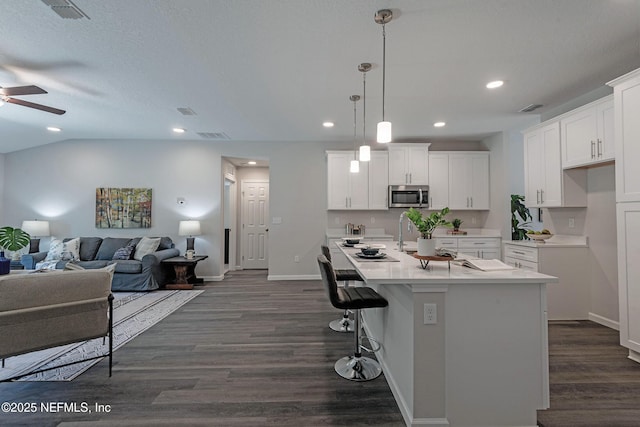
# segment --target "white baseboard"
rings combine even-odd
[[[279,280],[283,281],[304,280],[321,280],[321,276],[319,275],[268,275],[267,280],[272,281]]]
[[[618,321],[615,321],[599,315],[590,312],[588,315],[588,319],[594,322],[618,331],[620,330],[620,326]]]
[[[629,353],[628,357],[629,359],[634,361],[640,363],[640,353],[636,352],[633,350],[629,349]]]

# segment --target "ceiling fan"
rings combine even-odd
[[[48,92],[35,85],[28,85],[30,86],[10,87],[4,88],[0,87],[0,106],[2,102],[15,104],[59,115],[65,114],[66,111],[43,105],[14,98],[11,96],[17,96],[39,94],[45,94]]]

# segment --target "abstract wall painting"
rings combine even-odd
[[[96,228],[151,228],[152,189],[148,188],[96,188],[96,213],[95,220]]]

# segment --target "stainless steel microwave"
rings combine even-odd
[[[388,188],[388,208],[407,208],[411,207],[420,208],[428,208],[429,194],[429,185],[390,185]]]

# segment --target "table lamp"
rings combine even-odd
[[[200,221],[196,220],[182,220],[179,224],[179,236],[187,236],[187,251],[191,250],[194,251],[194,242],[195,238],[192,236],[200,235],[201,233]]]
[[[22,224],[21,228],[31,236],[30,242],[29,253],[34,253],[39,252],[39,247],[40,239],[37,237],[43,237],[50,236],[50,232],[49,221],[28,220],[24,220]]]

